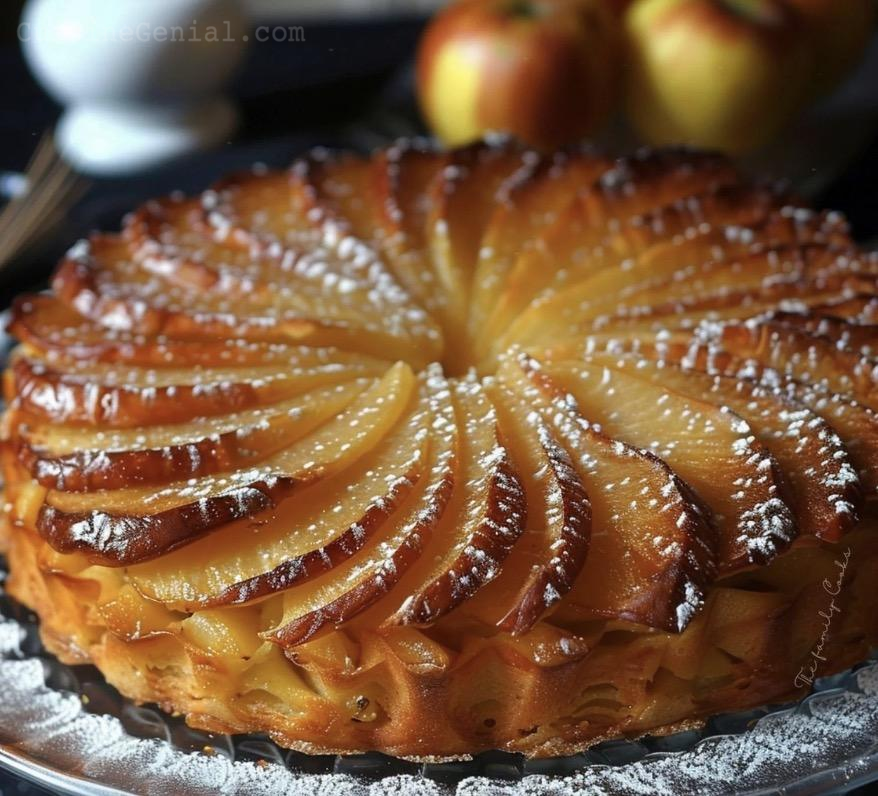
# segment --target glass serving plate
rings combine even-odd
[[[487,753],[468,761],[421,765],[375,754],[344,757],[312,756],[285,750],[261,736],[219,736],[189,729],[183,721],[147,706],[137,706],[109,686],[94,666],[64,666],[41,647],[35,616],[4,594],[5,562],[0,557],[0,765],[47,788],[66,794],[207,794],[369,796],[392,793],[401,796],[517,796],[594,794],[811,794],[840,793],[878,779],[878,656],[849,672],[817,681],[815,692],[801,703],[716,716],[701,730],[633,741],[606,742],[574,757],[529,761],[511,753]]]

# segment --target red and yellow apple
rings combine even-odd
[[[420,44],[417,67],[418,93],[422,110],[431,128],[447,145],[463,145],[492,132],[510,133],[532,145],[548,149],[572,142],[597,129],[606,119],[616,99],[621,55],[619,22],[607,0],[460,0],[439,13],[429,26]]]
[[[737,153],[755,149],[775,136],[806,100],[813,67],[813,52],[801,16],[782,0],[639,0],[630,7],[624,19],[629,48],[626,75],[626,109],[629,118],[640,135],[652,144],[683,143]]]

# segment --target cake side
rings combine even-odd
[[[665,633],[622,622],[601,624],[576,633],[543,622],[520,641],[503,636],[465,639],[459,646],[426,630],[348,631],[307,644],[292,662],[270,643],[232,655],[226,638],[247,631],[221,622],[201,628],[202,635],[154,628],[127,636],[109,629],[94,600],[96,583],[47,571],[36,563],[46,544],[30,535],[17,534],[8,555],[12,570],[9,591],[39,614],[45,646],[67,663],[93,662],[116,688],[137,702],[158,703],[165,711],[184,714],[189,725],[220,733],[265,732],[281,745],[310,753],[358,753],[377,749],[406,758],[447,759],[499,748],[538,757],[574,754],[604,739],[678,731],[716,714],[799,698],[808,692],[815,670],[821,676],[841,671],[864,659],[878,640],[878,621],[871,604],[878,570],[878,545],[873,522],[851,535],[842,545],[792,551],[751,577],[740,576],[716,583],[705,607],[682,634]],[[840,594],[831,598],[823,582],[837,583],[839,561],[849,561]]]

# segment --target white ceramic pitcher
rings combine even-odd
[[[28,0],[18,32],[30,68],[47,91],[67,107],[55,132],[60,150],[80,170],[107,175],[132,171],[227,140],[237,123],[236,108],[221,92],[240,60],[249,39],[246,16],[238,0]]]

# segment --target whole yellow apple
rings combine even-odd
[[[553,148],[578,139],[598,128],[608,116],[617,95],[621,56],[621,24],[606,0],[460,0],[441,11],[428,26],[418,48],[417,83],[421,108],[430,127],[448,146],[467,144],[489,132],[507,132],[536,147]]]
[[[800,13],[810,33],[816,50],[815,68],[812,80],[812,95],[827,94],[846,77],[859,62],[875,30],[878,6],[874,0],[785,0]]]
[[[811,48],[799,14],[780,0],[638,0],[627,10],[625,25],[629,48],[625,92],[626,113],[642,137],[654,144],[683,143],[737,153],[752,150],[769,141],[804,103],[813,67]]]

